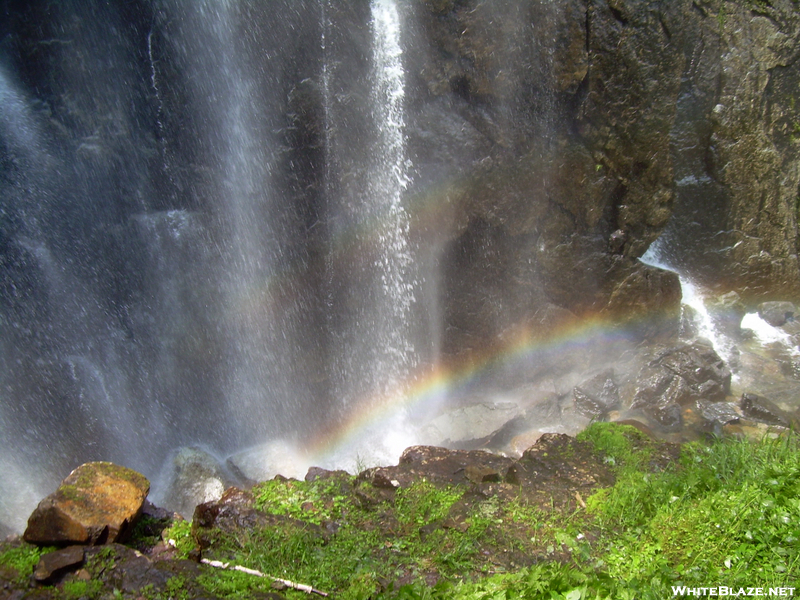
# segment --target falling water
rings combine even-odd
[[[719,356],[730,363],[735,351],[734,342],[718,330],[706,305],[706,300],[702,292],[692,280],[675,269],[663,255],[661,240],[656,240],[641,259],[643,263],[674,272],[678,275],[681,286],[682,296],[682,304],[692,311],[691,317],[694,322],[698,336],[709,340]]]
[[[402,204],[403,194],[409,183],[409,166],[406,152],[404,100],[405,92],[405,79],[400,42],[400,20],[397,7],[393,0],[374,0],[372,5],[375,75],[373,94],[374,117],[379,131],[375,157],[377,166],[370,180],[370,194],[383,214],[378,229],[380,253],[375,265],[381,275],[381,282],[387,301],[385,305],[390,309],[382,336],[389,352],[388,356],[391,366],[385,381],[386,392],[396,388],[416,365],[416,353],[408,332],[407,322],[415,299],[414,291],[417,284],[410,272],[413,260],[408,240],[409,228],[408,216]],[[379,365],[384,376],[386,365]]]
[[[717,354],[732,371],[732,381],[735,386],[740,383],[742,375],[740,360],[740,340],[738,335],[719,326],[709,310],[707,297],[702,288],[672,265],[668,258],[664,257],[666,245],[660,237],[640,259],[647,264],[673,272],[678,275],[682,294],[682,304],[681,333],[686,336],[685,325],[692,337],[702,338],[709,341]],[[753,327],[752,322],[746,317],[741,323],[742,328]],[[771,327],[756,316],[756,319],[768,328]]]
[[[75,459],[104,458],[142,465],[150,435],[159,435],[161,419],[145,401],[135,408],[123,399],[137,396],[136,360],[122,347],[127,335],[98,291],[85,277],[87,271],[99,279],[98,271],[89,271],[81,259],[65,255],[65,249],[83,244],[77,227],[71,228],[69,208],[80,206],[81,181],[68,188],[64,165],[45,127],[16,83],[0,68],[0,154],[4,158],[0,210],[3,277],[0,286],[0,336],[3,346],[0,374],[3,384],[0,412],[0,438],[5,443],[0,468],[0,520],[18,528],[25,515],[19,508],[30,504],[34,491],[41,496],[42,482],[61,477]],[[124,434],[129,445],[114,444],[114,439]],[[78,150],[93,153],[84,140]]]
[[[348,239],[345,249],[340,251],[339,267],[353,272],[347,289],[340,293],[334,309],[345,316],[346,326],[340,329],[338,338],[343,350],[335,361],[332,377],[344,416],[404,394],[415,378],[421,351],[415,329],[415,315],[419,310],[417,293],[420,285],[414,246],[410,237],[410,218],[406,205],[406,192],[412,180],[407,150],[405,105],[406,81],[401,35],[402,15],[394,0],[372,0],[370,23],[372,58],[367,110],[369,137],[363,158],[367,168],[351,167],[356,184],[346,188],[344,199],[339,200],[337,240]],[[376,435],[375,461],[399,454],[409,440],[387,441],[387,430],[399,435],[403,415],[395,414],[391,426],[384,423],[379,426],[383,433],[370,432],[365,436]],[[354,451],[340,448],[341,456]]]

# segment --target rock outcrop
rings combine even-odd
[[[749,393],[744,393],[740,401],[740,408],[747,417],[767,424],[781,427],[797,429],[800,424],[800,420],[797,415],[793,415],[786,412],[770,400],[761,396]]]
[[[800,106],[794,101],[800,76],[800,13],[790,0],[767,2],[677,0],[656,5],[640,0],[618,2],[567,0],[557,3],[430,2],[418,18],[429,45],[420,74],[419,114],[411,120],[409,141],[428,162],[421,170],[423,183],[430,169],[470,173],[448,187],[437,235],[443,235],[444,352],[456,356],[478,350],[549,303],[581,316],[599,313],[611,321],[648,322],[647,336],[673,327],[680,295],[677,279],[636,261],[663,232],[662,247],[672,263],[722,293],[735,290],[750,308],[763,299],[796,297],[800,292],[797,197],[800,180]],[[422,147],[453,147],[448,160]]]
[[[619,405],[620,399],[617,385],[614,379],[614,373],[612,369],[607,369],[582,383],[574,388],[573,395],[576,407],[583,414],[592,418],[602,417]]]
[[[800,293],[800,270],[798,264],[797,196],[800,185],[800,149],[798,133],[800,106],[795,101],[800,75],[800,15],[796,3],[786,0],[760,2],[696,0],[681,27],[684,37],[684,74],[678,102],[678,117],[673,133],[673,153],[676,164],[677,199],[674,219],[664,239],[670,252],[684,268],[721,292],[736,290],[750,307],[765,299],[794,298]]]
[[[27,542],[40,545],[101,544],[116,542],[124,539],[141,510],[149,491],[150,484],[144,476],[132,470],[107,462],[95,462],[82,465],[76,469],[64,480],[56,491],[42,500],[30,517],[23,537]]]
[[[664,3],[655,12],[646,2],[607,3],[570,0],[556,3],[520,2],[483,3],[473,0],[456,3],[429,2],[429,13],[417,15],[430,46],[420,77],[428,95],[420,97],[427,111],[441,116],[432,124],[424,117],[413,122],[408,141],[415,147],[450,139],[455,135],[447,123],[471,133],[472,143],[453,150],[460,158],[459,171],[472,159],[468,177],[448,190],[449,236],[444,242],[444,353],[459,356],[495,340],[506,329],[523,325],[540,308],[551,304],[579,315],[599,313],[611,321],[650,322],[646,335],[676,328],[681,289],[675,276],[637,261],[665,227],[671,215],[674,192],[670,133],[674,124],[684,62],[681,29],[690,7],[688,2]]]
[[[631,408],[641,410],[666,430],[676,430],[682,426],[682,407],[697,401],[724,401],[730,390],[731,372],[709,344],[701,340],[696,342],[675,347],[665,350],[641,370],[637,378],[636,389]]]

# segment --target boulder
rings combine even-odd
[[[47,553],[42,555],[33,573],[34,577],[37,582],[46,582],[51,580],[67,570],[76,569],[83,565],[84,559],[84,546],[69,546],[69,547]]]
[[[423,479],[435,485],[457,485],[469,482],[478,483],[499,480],[514,462],[512,459],[479,450],[453,450],[432,446],[414,446],[406,449],[401,456],[397,466],[381,467],[367,470],[359,474],[359,480],[370,482],[373,486],[382,489],[406,488],[415,482]]]
[[[740,407],[745,416],[757,421],[770,425],[774,425],[788,428],[793,426],[797,428],[798,422],[797,418],[783,410],[773,402],[766,398],[750,393],[744,393],[740,401]]]
[[[422,429],[419,438],[423,444],[452,446],[454,443],[483,438],[487,436],[521,413],[520,407],[515,402],[499,401],[497,402],[482,402],[454,408],[443,413],[434,418]]]
[[[659,423],[664,429],[673,430],[679,428],[682,424],[681,407],[698,400],[715,402],[724,400],[730,390],[731,372],[709,343],[703,339],[668,349],[661,352],[649,363],[643,367],[638,375],[635,394],[631,405],[631,409],[639,409]]]
[[[535,443],[538,438],[544,433],[560,432],[559,428],[563,426],[562,412],[559,403],[559,397],[551,394],[550,397],[527,409],[508,421],[487,437],[474,440],[480,445],[473,448],[480,447],[508,455],[521,455],[523,451]]]
[[[770,301],[761,303],[758,307],[758,315],[766,322],[775,327],[780,327],[791,321],[794,321],[795,317],[796,308],[791,302],[781,301]]]
[[[697,402],[697,414],[699,415],[701,428],[706,431],[718,435],[722,435],[724,426],[731,424],[738,424],[742,416],[735,403],[725,402],[706,402],[701,400]]]
[[[240,528],[251,528],[263,523],[263,514],[255,509],[255,499],[251,493],[237,488],[229,488],[220,499],[201,504],[196,507],[193,517],[192,524],[194,530],[210,529],[212,527],[217,527],[227,531],[231,531]]]
[[[123,540],[130,530],[133,522],[139,514],[150,488],[149,481],[142,475],[130,469],[107,462],[95,462],[82,465],[76,469],[65,479],[54,493],[42,500],[30,517],[23,538],[30,543],[40,545],[92,544],[103,544]]]
[[[741,325],[742,319],[747,312],[747,310],[738,293],[733,290],[710,299],[708,309],[711,317],[716,328],[721,332],[735,338],[741,334]]]
[[[230,533],[245,530],[250,532],[257,528],[272,526],[299,527],[313,535],[318,535],[323,539],[329,534],[323,527],[281,515],[270,514],[267,507],[264,511],[256,509],[254,496],[249,492],[235,488],[229,488],[219,500],[204,503],[196,507],[192,522],[192,532],[195,540],[201,549],[209,547],[214,541],[218,530]]]
[[[176,453],[169,465],[170,472],[169,483],[166,493],[160,503],[186,518],[190,517],[198,504],[220,499],[225,489],[235,485],[241,486],[242,482],[237,478],[218,460],[208,452],[198,447],[183,447]]]
[[[618,389],[614,379],[614,369],[607,369],[582,383],[574,388],[573,393],[574,400],[577,410],[588,417],[595,418],[601,417],[616,407],[620,401]]]

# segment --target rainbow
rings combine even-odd
[[[486,373],[501,368],[523,367],[533,365],[548,355],[564,355],[592,350],[599,352],[610,347],[617,352],[636,346],[637,339],[630,329],[599,315],[564,325],[544,336],[523,326],[504,344],[480,356],[473,356],[469,363],[456,368],[434,367],[426,374],[418,374],[405,386],[383,396],[364,399],[353,407],[348,417],[329,430],[321,432],[306,448],[310,460],[357,450],[366,432],[392,426],[410,415],[430,415],[445,406],[448,398],[469,387]],[[398,448],[398,455],[405,447]]]

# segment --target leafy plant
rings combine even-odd
[[[166,529],[163,533],[163,539],[176,547],[181,558],[187,558],[190,552],[194,549],[196,544],[192,535],[191,522],[182,520],[174,521],[172,526]]]
[[[58,597],[67,600],[88,600],[98,598],[101,592],[102,584],[98,581],[70,580],[63,583],[60,588]]]
[[[443,519],[455,502],[459,500],[463,494],[463,490],[450,487],[438,488],[423,480],[408,488],[398,490],[395,499],[395,505],[398,520],[403,524],[411,524],[422,526]]]

